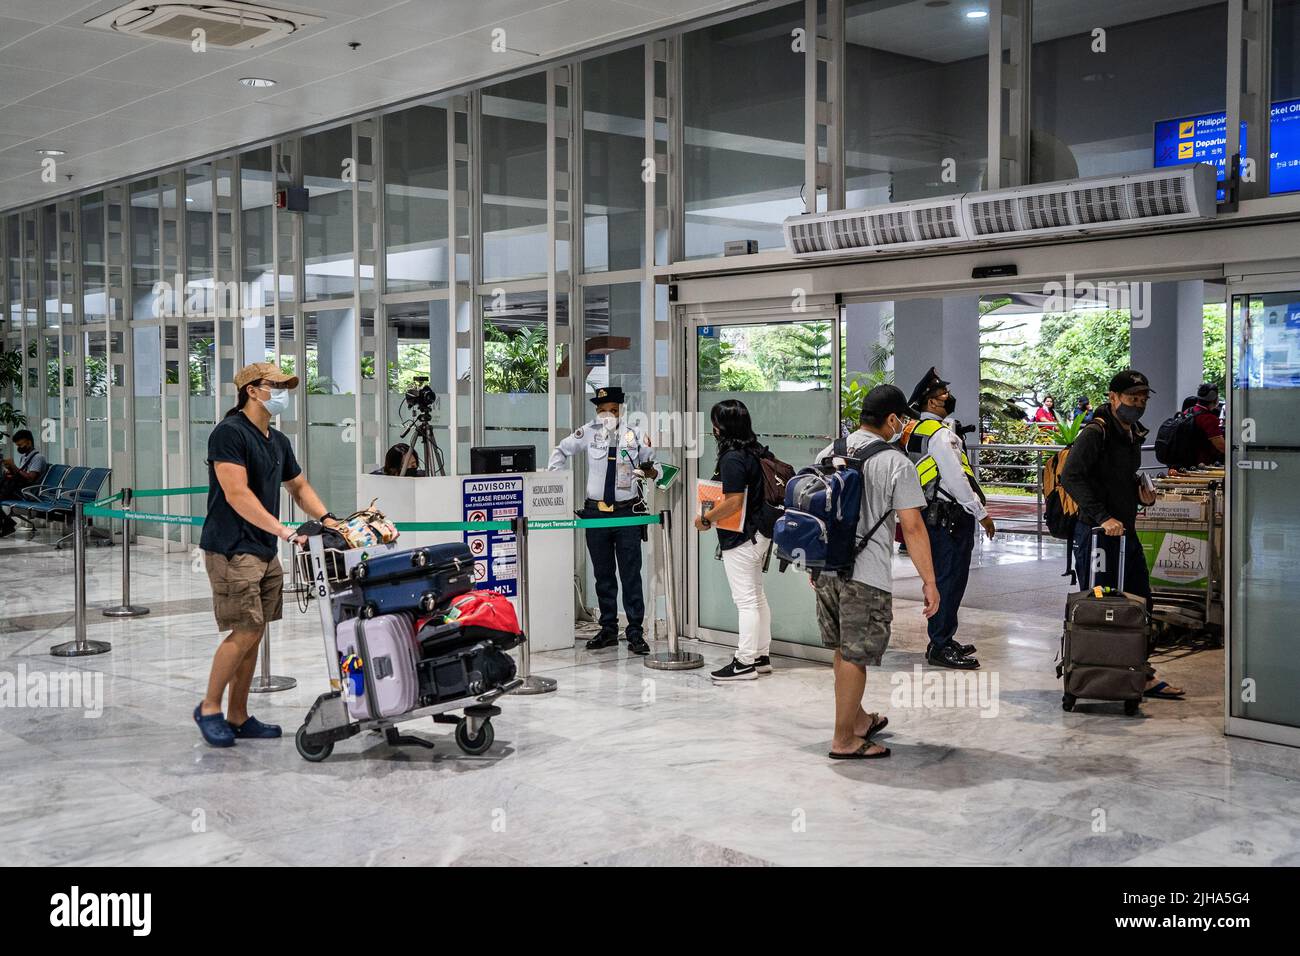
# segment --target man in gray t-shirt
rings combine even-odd
[[[893,523],[887,516],[893,511],[901,525],[910,557],[923,582],[924,614],[928,619],[938,610],[939,600],[926,529],[920,512],[926,504],[915,467],[903,452],[890,450],[877,453],[864,465],[864,492],[858,532],[863,537],[885,517],[856,558],[851,577],[842,577],[834,573],[820,573],[815,586],[819,629],[824,646],[835,648],[834,669],[836,705],[835,733],[829,756],[833,759],[871,759],[889,756],[890,750],[868,739],[887,724],[888,719],[864,711],[861,704],[866,684],[866,667],[879,665],[889,641],[892,618]],[[895,440],[902,433],[908,413],[906,399],[897,387],[881,384],[864,396],[860,419],[861,427],[847,438],[849,453],[858,453],[874,442]],[[818,456],[818,461],[836,454],[832,444]]]
[[[0,462],[0,500],[22,501],[22,489],[38,484],[48,468],[47,460],[35,447],[33,434],[28,430],[23,429],[13,433],[13,457]],[[16,525],[11,517],[0,507],[0,538],[14,533]]]

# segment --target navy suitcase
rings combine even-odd
[[[378,555],[362,562],[352,569],[351,577],[361,596],[361,615],[368,618],[378,615],[405,612],[431,613],[444,601],[473,589],[474,560],[468,546],[463,541]]]

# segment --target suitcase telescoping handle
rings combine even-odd
[[[1091,550],[1088,563],[1089,569],[1089,590],[1093,586],[1099,533],[1104,532],[1104,528],[1100,526],[1092,527]],[[1123,592],[1125,581],[1125,564],[1126,552],[1125,541],[1126,535],[1122,533],[1119,537],[1118,548],[1118,572],[1117,591]]]

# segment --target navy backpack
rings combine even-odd
[[[835,442],[832,455],[798,472],[786,486],[785,509],[774,526],[773,539],[782,570],[789,565],[812,573],[831,572],[846,576],[852,572],[856,558],[892,511],[887,511],[860,540],[857,532],[864,491],[863,471],[867,461],[879,453],[890,450],[902,452],[895,444],[883,441],[873,442],[856,455],[849,452],[846,437]]]

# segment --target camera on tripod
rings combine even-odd
[[[410,411],[412,417],[404,422],[405,428],[400,437],[404,438],[413,432],[412,445],[419,443],[424,451],[423,459],[431,476],[444,476],[446,472],[444,460],[436,439],[432,422],[432,414],[438,403],[437,393],[429,386],[429,376],[413,376],[413,384],[404,392],[403,403]],[[405,475],[407,466],[403,463],[401,475]]]
[[[407,389],[404,395],[404,401],[412,411],[423,417],[431,416],[432,411],[437,406],[438,397],[429,384],[429,376],[416,376],[413,380],[414,384]]]

